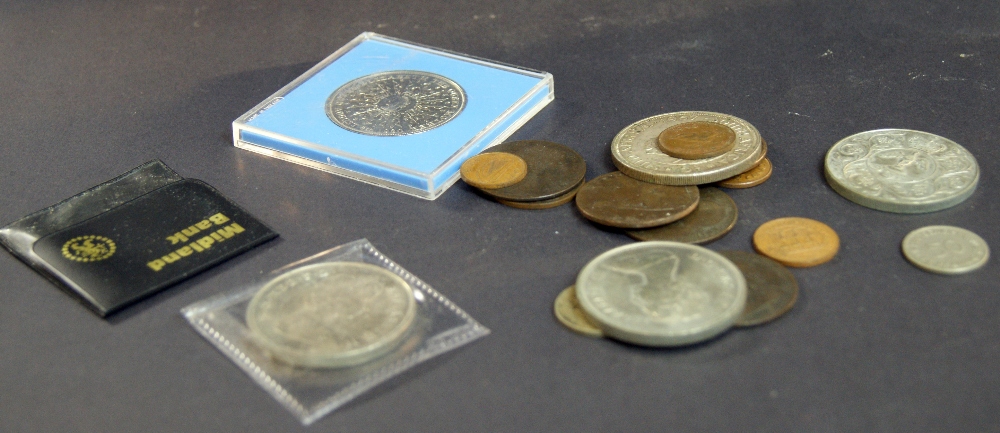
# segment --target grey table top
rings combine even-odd
[[[183,1],[8,1],[0,8],[0,225],[47,206],[151,159],[160,158],[183,176],[205,180],[274,228],[282,237],[146,300],[103,321],[8,253],[0,256],[0,432],[499,431],[1000,431],[1000,260],[966,276],[928,274],[905,262],[899,243],[907,232],[923,225],[948,224],[970,229],[1000,249],[998,177],[1000,166],[1000,7],[989,1],[836,2],[765,0],[670,0],[663,2],[536,1],[443,2]],[[427,201],[237,149],[231,145],[231,121],[364,30],[548,72],[555,76],[557,99],[511,138],[559,141],[577,150],[588,162],[588,179],[613,170],[609,142],[621,128],[643,117],[670,111],[701,110],[733,114],[752,122],[767,140],[775,175],[761,187],[729,192],[742,212],[735,230],[708,248],[750,250],[753,229],[774,217],[801,216],[823,221],[839,232],[843,247],[832,263],[793,271],[801,287],[800,301],[788,315],[763,327],[731,331],[708,343],[683,349],[654,350],[577,336],[552,317],[552,302],[592,257],[632,239],[591,225],[570,204],[541,212],[512,209],[485,199],[460,182],[436,201]],[[363,237],[491,328],[493,334],[392,379],[306,429],[186,324],[178,312],[183,306],[235,287],[288,262]],[[833,143],[850,134],[880,127],[929,131],[960,143],[976,156],[983,171],[979,187],[969,200],[949,210],[919,215],[890,214],[861,207],[837,195],[822,178],[822,156]]]

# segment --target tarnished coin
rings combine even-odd
[[[415,317],[416,305],[411,287],[401,277],[375,265],[353,262],[332,262],[305,266],[285,273],[267,284],[256,293],[247,307],[246,320],[253,341],[267,350],[275,357],[291,364],[307,367],[329,368],[356,365],[378,357],[390,351],[402,340]]]
[[[832,259],[839,249],[839,238],[835,231],[824,223],[807,218],[795,217],[786,217],[772,220],[760,225],[753,235],[753,245],[758,252],[786,266],[795,267],[809,267],[824,263]]]
[[[468,159],[460,166],[460,173],[463,181],[474,187],[482,189],[492,189],[501,188],[515,184],[523,179],[527,173],[527,165],[523,159],[513,154],[502,152],[481,153]]]
[[[563,290],[557,297],[554,304],[554,312],[557,319],[564,325],[575,332],[592,337],[604,337],[600,329],[586,314],[581,308],[576,295],[575,286],[571,286]]]
[[[584,217],[596,223],[619,228],[642,228],[660,226],[677,220],[691,213],[698,204],[699,198],[698,188],[694,186],[675,186],[651,184],[627,176],[620,172],[612,172],[600,176],[586,183],[576,195],[576,205]]]
[[[734,326],[746,327],[759,325],[775,319],[781,316],[791,309],[797,300],[799,289],[796,279],[790,271],[779,263],[755,253],[740,251],[718,251],[721,255],[733,262],[740,270],[746,279],[748,291],[747,302],[742,314]]]
[[[900,213],[924,213],[948,208],[964,201],[975,191],[979,178],[979,167],[973,155],[960,145],[946,138],[924,132],[901,129],[882,129],[855,134],[843,139],[830,148],[825,159],[825,175],[830,186],[841,195],[854,202],[877,210]]]
[[[690,214],[679,220],[662,226],[647,229],[633,230],[627,230],[626,234],[635,239],[642,241],[671,241],[698,244],[709,242],[718,239],[730,231],[736,224],[738,213],[736,203],[726,194],[717,188],[708,187],[699,189],[700,198],[696,208]]]
[[[717,185],[721,187],[737,189],[748,188],[762,184],[769,179],[772,173],[772,164],[766,157],[760,164],[746,172],[728,179],[718,182]]]
[[[662,114],[641,120],[628,126],[618,133],[612,141],[611,149],[613,161],[617,168],[630,177],[652,183],[672,185],[695,185],[715,182],[743,173],[753,166],[761,152],[762,141],[759,133],[750,123],[736,117],[719,113],[691,111]],[[690,122],[706,122],[720,124],[734,131],[736,137],[733,149],[719,156],[697,160],[687,160],[673,157],[660,150],[658,144],[658,135],[664,130],[673,126]]]
[[[962,228],[951,226],[938,225],[922,227],[911,232],[902,240],[902,250],[905,257],[914,265],[927,271],[942,274],[958,274],[970,272],[979,268],[986,264],[989,258],[989,248],[987,243],[975,233]]]
[[[533,140],[507,142],[490,148],[482,153],[504,152],[517,155],[527,163],[527,172],[525,178],[513,185],[496,189],[482,190],[483,193],[499,200],[530,202],[546,200],[563,195],[579,185],[584,178],[586,170],[586,163],[578,153],[566,146],[552,142]]]
[[[679,346],[703,341],[722,333],[731,326],[743,311],[747,294],[746,283],[742,274],[731,261],[712,251],[698,246],[673,242],[640,242],[612,249],[591,260],[580,273],[576,282],[577,296],[584,311],[602,330],[606,336],[636,344],[652,346]]]
[[[672,126],[662,131],[658,136],[657,142],[660,150],[672,157],[691,160],[707,158],[717,156],[732,150],[735,144],[736,134],[731,128],[717,123],[697,121],[684,123]]]
[[[584,184],[582,181],[577,187],[562,195],[550,199],[538,201],[526,202],[510,201],[498,199],[496,200],[500,203],[512,207],[522,209],[536,210],[553,208],[567,203],[573,200],[578,192]]]

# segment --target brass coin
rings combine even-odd
[[[762,184],[769,179],[772,173],[772,164],[766,157],[761,163],[752,169],[739,175],[724,180],[717,183],[720,187],[737,189],[748,188]]]
[[[570,329],[580,334],[592,337],[603,337],[603,333],[599,327],[590,319],[582,309],[576,295],[575,285],[563,290],[557,297],[554,303],[554,312],[557,319],[564,325]]]
[[[836,254],[839,248],[839,238],[836,232],[825,224],[811,219],[796,217],[788,217],[772,220],[761,225],[755,232],[753,236],[753,244],[756,251],[786,266],[795,267],[809,267],[824,263],[832,259]]]
[[[665,153],[676,158],[687,159],[701,159],[714,157],[726,153],[735,147],[736,133],[729,127],[716,123],[700,121],[683,123],[667,128],[658,135],[658,147]]]
[[[515,184],[522,180],[527,173],[527,165],[525,161],[516,155],[503,152],[491,152],[477,155],[470,158],[461,165],[460,172],[462,179],[471,186],[482,189],[492,189],[501,188]]]
[[[694,210],[699,201],[698,187],[692,186],[675,186],[652,184],[637,180],[619,172],[611,172],[598,177],[586,183],[576,195],[576,205],[585,218],[602,225],[630,229],[654,227],[670,223],[686,216]]]
[[[762,163],[766,156],[768,151],[768,145],[766,141],[762,137],[761,142],[761,152],[759,156],[755,162],[753,166],[755,167],[761,163]]]
[[[551,199],[565,194],[577,186],[584,179],[586,164],[582,156],[568,147],[557,143],[534,140],[526,140],[504,143],[489,149],[482,153],[504,152],[513,154],[524,160],[527,165],[527,173],[520,182],[503,188],[480,190],[485,194],[499,200],[527,202]]]
[[[735,322],[735,326],[746,327],[759,325],[775,319],[781,316],[791,309],[797,300],[799,289],[797,282],[793,274],[786,268],[775,261],[754,253],[741,251],[718,251],[721,255],[733,262],[743,274],[747,282],[748,293],[746,305],[740,318]]]
[[[581,182],[578,186],[569,192],[560,196],[551,199],[539,201],[525,202],[511,201],[496,199],[500,203],[514,208],[534,210],[545,209],[556,207],[572,201],[575,197],[577,193],[585,182]]]
[[[628,230],[624,233],[637,240],[644,241],[672,241],[696,244],[706,243],[718,239],[730,231],[736,224],[738,213],[736,203],[724,192],[716,188],[706,187],[699,190],[700,199],[696,208],[687,216],[675,222],[654,228],[637,230]]]

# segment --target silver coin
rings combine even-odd
[[[983,239],[971,231],[957,227],[940,225],[922,227],[911,232],[902,240],[902,250],[905,257],[914,265],[929,272],[944,274],[959,274],[974,271],[987,263],[989,256],[989,247]]]
[[[465,108],[466,98],[464,90],[455,82],[445,77],[432,73],[416,71],[389,71],[364,76],[353,80],[336,89],[328,98],[325,105],[327,116],[340,127],[358,133],[377,136],[399,136],[419,133],[441,126],[456,117]]]
[[[283,361],[300,366],[328,368],[356,365],[378,357],[390,351],[406,334],[415,317],[416,305],[411,287],[401,277],[375,265],[353,262],[333,262],[310,265],[293,270],[273,280],[256,293],[247,307],[246,318],[252,340]]]
[[[825,159],[825,173],[827,181],[836,192],[855,203],[878,210],[900,213],[920,213],[936,211],[953,206],[965,200],[975,191],[979,178],[979,167],[973,155],[960,145],[946,138],[924,132],[902,129],[884,129],[858,133],[842,139],[829,149]]]
[[[762,142],[760,134],[752,124],[737,117],[719,113],[694,111],[662,114],[643,119],[628,126],[618,133],[611,143],[613,162],[619,170],[633,178],[652,183],[670,185],[696,185],[716,182],[745,172],[753,166],[761,152]],[[670,156],[660,150],[657,141],[658,135],[665,129],[675,125],[695,121],[719,123],[730,128],[736,133],[736,142],[733,149],[721,155],[705,159],[687,160]]]
[[[580,273],[576,283],[578,299],[582,308],[601,328],[605,335],[624,341],[647,346],[678,346],[704,341],[725,331],[740,317],[747,299],[747,286],[743,275],[731,261],[712,251],[698,246],[674,242],[652,241],[627,245],[610,250],[600,255],[587,264]]]

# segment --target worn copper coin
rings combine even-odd
[[[730,128],[724,125],[712,122],[696,121],[678,124],[665,129],[658,135],[658,147],[665,153],[676,158],[687,159],[703,159],[721,155],[733,149],[737,134]]]
[[[526,202],[510,201],[498,199],[496,200],[500,203],[514,208],[534,210],[553,208],[554,207],[560,206],[573,200],[578,192],[584,184],[582,180],[580,184],[569,192],[551,199],[538,201]]]
[[[769,179],[772,173],[772,164],[768,159],[764,158],[762,162],[753,168],[741,174],[717,183],[720,187],[737,189],[748,188],[762,184]]]
[[[640,241],[672,241],[696,244],[706,243],[718,239],[730,231],[734,227],[737,220],[738,213],[736,204],[729,196],[717,188],[708,187],[699,189],[700,200],[696,208],[687,216],[675,222],[654,228],[625,231],[629,236]]]
[[[527,165],[525,161],[516,155],[503,152],[490,152],[474,156],[465,161],[460,168],[461,177],[468,184],[479,189],[493,189],[506,187],[518,183],[527,175]]]
[[[596,337],[604,337],[601,329],[586,314],[582,309],[576,295],[575,285],[563,290],[557,297],[554,303],[554,313],[556,317],[563,325],[576,332],[587,336]]]
[[[759,325],[775,319],[781,316],[791,309],[797,300],[799,289],[796,279],[790,271],[779,263],[755,253],[740,251],[718,251],[721,255],[733,262],[740,270],[746,279],[748,292],[746,305],[739,319],[735,322],[735,326],[747,327]]]
[[[753,236],[753,244],[757,252],[775,260],[784,265],[794,267],[809,267],[824,263],[832,259],[836,254],[839,248],[839,238],[836,232],[824,223],[807,218],[793,217],[787,217],[772,220],[761,225],[755,232]]]
[[[568,147],[557,143],[534,140],[527,140],[504,143],[491,148],[482,153],[504,152],[513,154],[524,160],[527,165],[527,172],[524,178],[515,184],[503,188],[480,190],[485,194],[499,200],[527,202],[551,199],[565,194],[577,186],[584,179],[586,164],[582,156]]]
[[[675,186],[652,184],[637,180],[618,172],[611,172],[598,177],[586,183],[576,195],[576,205],[585,218],[597,223],[608,226],[633,229],[653,227],[667,224],[685,217],[693,211],[699,202],[698,188],[694,186]]]

